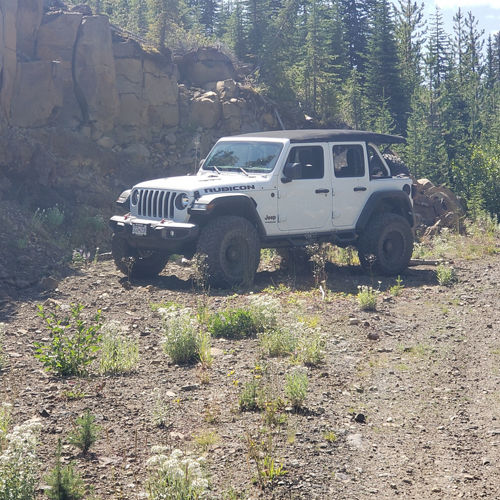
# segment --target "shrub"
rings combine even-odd
[[[436,269],[436,276],[439,284],[443,286],[452,286],[457,280],[456,272],[453,267],[443,264],[439,264]]]
[[[96,442],[100,428],[95,423],[95,418],[88,409],[85,414],[76,419],[76,426],[73,432],[69,435],[68,440],[69,442],[80,449],[85,456],[92,445]]]
[[[103,327],[103,332],[99,355],[99,371],[104,374],[118,374],[131,372],[137,364],[139,359],[139,349],[137,340],[130,339],[122,332],[117,324],[111,323]]]
[[[191,364],[200,361],[200,350],[203,343],[203,339],[199,331],[196,321],[191,316],[170,316],[165,316],[164,323],[164,349],[167,354],[175,364]]]
[[[308,388],[308,378],[306,373],[302,371],[295,371],[286,375],[285,392],[286,397],[288,398],[291,404],[296,410],[301,408],[307,396]]]
[[[50,344],[46,345],[36,342],[34,344],[36,348],[35,357],[41,361],[47,369],[55,371],[61,376],[78,375],[86,375],[88,371],[88,365],[95,359],[101,339],[99,332],[102,326],[100,321],[101,315],[99,310],[89,326],[81,317],[81,313],[84,308],[82,304],[72,304],[70,312],[70,317],[60,318],[56,312],[46,312],[42,305],[38,305],[38,314],[44,321],[49,331],[51,339]]]
[[[149,500],[177,499],[182,500],[196,500],[207,496],[209,485],[203,470],[204,461],[203,457],[193,458],[188,455],[184,455],[182,451],[175,449],[168,456],[166,447],[153,447],[153,456],[148,460],[147,464],[150,470],[149,477],[146,484],[148,496]]]
[[[226,311],[216,313],[209,318],[208,327],[209,332],[215,337],[221,337],[231,339],[239,339],[253,336],[261,330],[262,324],[258,315],[251,309],[230,309]]]
[[[296,350],[298,343],[297,335],[291,327],[284,326],[264,331],[259,335],[259,339],[261,347],[266,354],[272,357],[285,356],[292,354]]]
[[[0,453],[7,444],[7,438],[11,417],[11,404],[4,402],[0,405]]]
[[[19,500],[35,499],[35,489],[37,484],[38,468],[38,463],[36,455],[37,440],[41,426],[38,420],[32,419],[14,428],[12,432],[6,434],[5,439],[6,444],[0,454],[0,499]]]
[[[362,311],[376,311],[377,305],[377,291],[370,286],[360,285],[358,288],[357,301],[358,299],[359,306]]]
[[[0,322],[0,373],[3,369],[5,364],[5,357],[3,348],[4,332],[4,324]]]
[[[299,362],[307,366],[318,366],[324,362],[325,352],[325,337],[318,331],[311,328],[304,328],[299,336],[299,340],[296,351],[296,357]]]
[[[69,464],[63,467],[61,463],[61,442],[59,439],[58,443],[56,465],[47,478],[46,481],[50,488],[46,493],[49,499],[54,500],[79,500],[85,497],[85,489],[84,484],[80,476],[74,469],[73,465]]]

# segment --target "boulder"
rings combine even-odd
[[[116,121],[117,125],[128,126],[145,127],[147,123],[147,107],[144,106],[144,103],[136,93],[124,93],[119,95],[120,106],[120,110],[118,118]]]
[[[150,106],[148,109],[148,120],[151,127],[161,128],[166,127],[166,128],[178,126],[179,122],[179,108],[178,104],[165,104],[160,106]]]
[[[239,89],[236,82],[232,79],[228,79],[223,81],[218,81],[216,84],[216,89],[220,96],[222,100],[228,100],[232,98],[238,97]]]
[[[115,59],[126,58],[126,59],[135,58],[141,58],[143,52],[138,42],[131,39],[126,39],[119,37],[114,37],[112,46]]]
[[[242,105],[243,103],[234,98],[233,98],[228,101],[223,102],[222,109],[226,127],[231,134],[235,133],[239,133],[241,130],[241,125]]]
[[[46,61],[32,61],[34,62],[18,63],[16,78],[15,89],[11,107],[11,121],[12,125],[22,127],[38,127],[49,124],[54,118],[55,114],[62,104],[62,91],[56,86],[57,63]]]
[[[39,59],[52,61],[52,60],[72,62],[74,45],[77,37],[77,32],[83,17],[81,13],[58,12],[49,12],[44,15],[38,34],[36,48],[36,55]]]
[[[15,27],[16,27],[17,47],[18,54],[25,60],[31,60],[35,58],[35,48],[37,33],[41,23],[43,14],[43,0],[18,0],[17,13]]]
[[[182,82],[189,82],[194,85],[202,86],[209,82],[231,79],[233,79],[237,76],[233,65],[230,59],[221,52],[214,48],[208,47],[202,47],[194,51],[190,52],[182,57],[179,63],[180,77]]]
[[[219,120],[221,116],[221,105],[218,96],[215,92],[207,92],[191,101],[191,111],[190,120],[192,124],[206,128],[213,128]]]
[[[76,43],[74,62],[75,90],[79,102],[84,114],[84,119],[89,121],[97,131],[110,131],[113,127],[115,118],[119,111],[119,104],[116,86],[115,68],[113,55],[109,22],[107,16],[95,15],[97,16],[83,17]]]

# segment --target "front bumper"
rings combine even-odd
[[[142,219],[128,215],[122,216],[117,215],[110,219],[109,224],[115,235],[126,239],[130,246],[137,248],[153,250],[159,250],[182,253],[182,250],[191,247],[197,239],[199,232],[199,225],[188,223],[178,223],[170,220],[154,221],[147,219]],[[136,234],[140,232],[144,234]]]

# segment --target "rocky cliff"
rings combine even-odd
[[[92,14],[87,6],[65,8],[44,6],[44,0],[0,0],[0,66],[2,74],[0,101],[2,126],[27,128],[58,127],[80,133],[106,148],[125,149],[135,144],[162,141],[172,144],[179,127],[197,129],[202,134],[213,131],[215,135],[275,127],[277,123],[273,108],[251,89],[237,82],[236,72],[229,58],[213,48],[202,48],[173,60],[170,53],[145,46],[111,26],[106,16]],[[134,145],[133,150],[146,151]]]

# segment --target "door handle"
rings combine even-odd
[[[315,193],[320,194],[325,194],[329,193],[330,190],[328,189],[317,189],[316,188]]]
[[[359,187],[354,187],[353,191],[366,191],[367,189],[366,187],[358,186]]]

